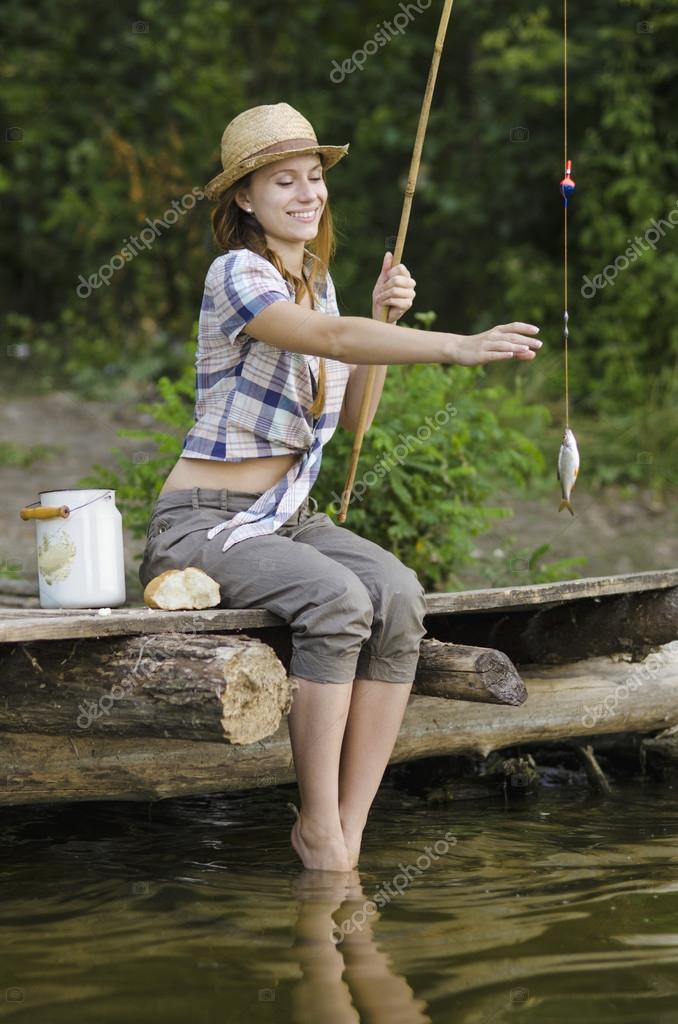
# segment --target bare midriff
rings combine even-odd
[[[302,452],[264,457],[255,457],[244,459],[238,462],[226,462],[219,460],[180,456],[165,481],[159,495],[176,490],[189,489],[195,486],[208,489],[227,489],[258,493],[263,493],[284,477],[294,464],[301,458]],[[311,309],[311,304],[308,294],[304,294],[301,305]]]
[[[210,489],[227,489],[257,493],[262,493],[270,488],[283,477],[300,457],[302,453],[292,453],[288,455],[246,458],[239,462],[230,462],[181,456],[176,462],[159,493],[163,494],[174,490],[189,489],[195,486]]]

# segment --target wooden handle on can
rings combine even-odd
[[[61,506],[47,506],[27,507],[20,509],[20,517],[24,520],[36,519],[41,520],[59,517],[67,518],[71,512],[66,504]]]

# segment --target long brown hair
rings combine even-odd
[[[254,171],[230,185],[223,193],[211,213],[212,231],[217,244],[225,251],[241,248],[247,248],[269,260],[285,280],[293,286],[295,293],[295,302],[299,304],[305,291],[309,294],[313,310],[317,305],[317,291],[324,285],[330,262],[335,253],[336,243],[333,221],[328,197],[321,216],[316,236],[303,251],[316,257],[312,261],[307,282],[304,276],[298,277],[287,270],[278,254],[268,247],[264,230],[254,216],[243,210],[235,200],[236,193],[242,188],[248,188]],[[320,356],[317,394],[307,412],[315,417],[319,416],[325,405],[326,361]],[[326,173],[323,165],[323,180]]]

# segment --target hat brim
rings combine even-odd
[[[222,172],[209,181],[203,188],[206,197],[211,200],[217,199],[228,187],[240,178],[265,165],[278,161],[287,157],[317,153],[323,156],[324,171],[331,168],[348,153],[350,143],[342,146],[311,146],[279,153],[267,154],[241,161],[235,168]]]

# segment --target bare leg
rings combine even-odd
[[[341,746],[349,709],[353,684],[322,683],[293,676],[298,683],[287,719],[295,769],[302,807],[291,833],[292,845],[305,867],[311,869],[344,871],[351,870],[339,815],[338,781]]]
[[[412,684],[390,682],[355,678],[341,752],[339,776],[339,808],[341,824],[352,868],[357,865],[362,834],[370,808],[378,789],[398,735],[411,690]]]

